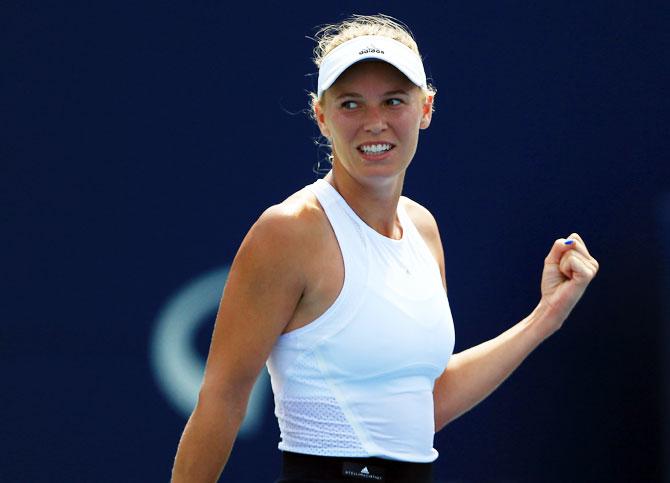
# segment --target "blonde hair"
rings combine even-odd
[[[382,14],[372,15],[359,15],[355,14],[341,22],[322,26],[316,33],[313,39],[317,44],[314,49],[313,61],[318,68],[326,55],[338,46],[349,40],[362,36],[371,35],[385,36],[400,42],[420,56],[417,44],[409,28],[402,22],[387,15]],[[429,84],[425,90],[426,95],[434,96],[436,92],[435,88]],[[311,101],[318,101],[316,94],[310,93]]]

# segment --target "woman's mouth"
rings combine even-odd
[[[357,147],[358,151],[363,154],[364,159],[370,159],[374,160],[383,158],[396,146],[390,143],[385,143],[368,143],[361,145]]]

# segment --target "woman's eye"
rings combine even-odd
[[[341,108],[342,107],[345,109],[354,109],[358,107],[358,103],[350,100],[351,101],[346,101],[341,104]]]
[[[404,102],[400,99],[397,98],[387,99],[387,104],[391,106],[397,106],[402,104]]]

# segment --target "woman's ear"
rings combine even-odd
[[[312,105],[314,116],[317,122],[317,124],[322,135],[326,138],[330,140],[330,133],[325,121],[324,111],[319,101],[315,97],[312,101]]]
[[[422,115],[420,123],[420,129],[426,129],[429,127],[432,117],[433,109],[434,95],[426,95],[425,99],[422,105]]]

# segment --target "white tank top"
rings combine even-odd
[[[336,300],[321,316],[307,325],[280,336],[267,362],[275,400],[275,410],[281,433],[279,449],[299,453],[330,456],[375,457],[414,462],[432,462],[439,456],[433,447],[434,427],[433,390],[435,379],[442,374],[454,349],[454,330],[450,308],[437,263],[403,207],[399,205],[397,214],[403,230],[402,240],[394,240],[381,235],[362,221],[328,182],[321,179],[306,187],[315,194],[333,227],[344,262],[344,284]]]

